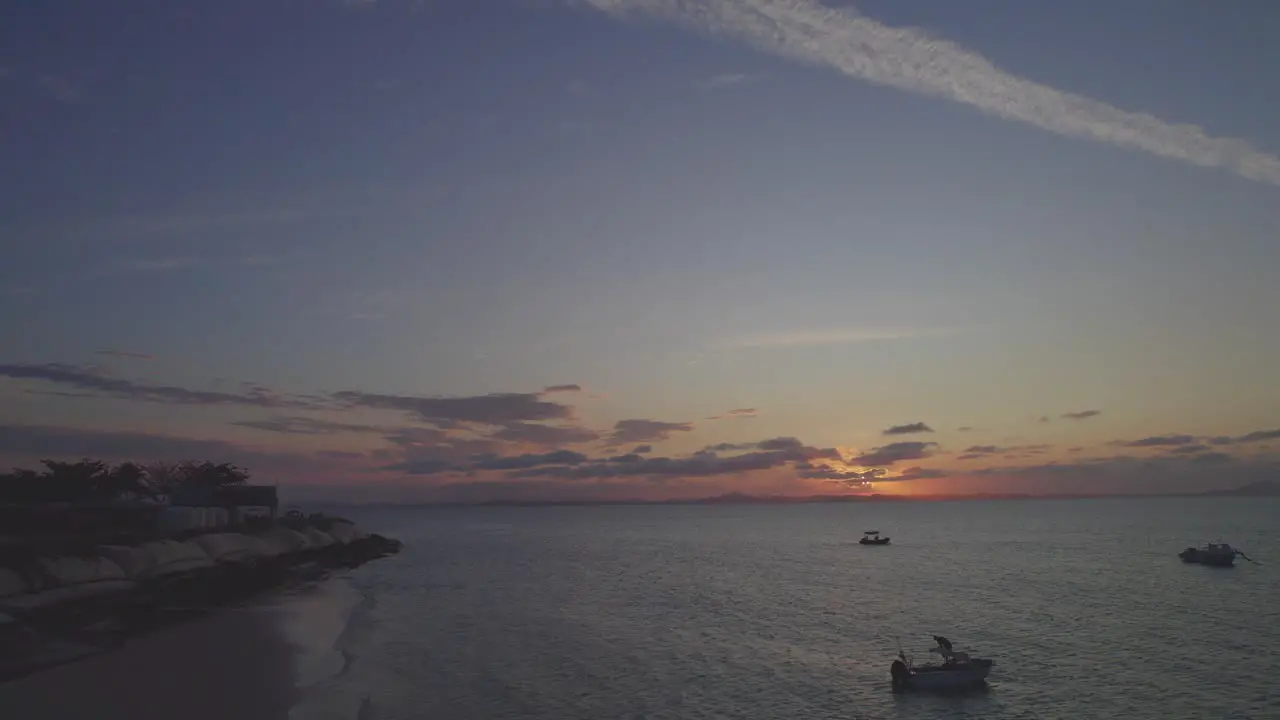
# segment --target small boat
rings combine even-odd
[[[891,678],[894,691],[899,692],[910,690],[931,691],[950,691],[970,689],[984,685],[994,661],[987,659],[970,657],[967,653],[954,651],[952,643],[945,637],[934,635],[937,646],[929,650],[942,656],[942,663],[917,665],[899,648],[898,658],[891,664]]]
[[[1226,543],[1217,544],[1209,543],[1199,548],[1189,547],[1178,554],[1184,563],[1199,564],[1218,567],[1230,567],[1234,565],[1235,558],[1238,556],[1253,562],[1246,554]]]
[[[859,544],[868,545],[886,545],[890,543],[890,538],[887,536],[881,537],[878,530],[873,530],[869,531],[865,531],[863,537],[859,540]]]

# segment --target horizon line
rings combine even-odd
[[[1280,497],[1280,482],[1262,481],[1223,490],[1135,493],[981,493],[912,495],[888,493],[850,494],[828,494],[793,496],[777,495],[754,495],[735,493],[689,498],[652,499],[630,498],[608,499],[497,499],[468,501],[457,500],[365,501],[313,500],[287,503],[291,505],[304,504],[350,506],[455,507],[492,507],[496,506],[519,507],[640,505],[775,504],[810,504],[864,502],[932,502],[998,500],[1150,499],[1155,498],[1213,498],[1232,497],[1239,498]]]

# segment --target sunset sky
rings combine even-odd
[[[58,458],[231,460],[303,497],[385,500],[696,497],[731,492],[807,495],[816,493],[1145,492],[1223,488],[1280,475],[1280,16],[1273,4],[1154,0],[1107,2],[720,0],[47,0],[0,9],[0,468]]]

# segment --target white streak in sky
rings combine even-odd
[[[916,29],[888,27],[847,9],[830,9],[812,0],[584,0],[599,9],[616,15],[647,14],[714,34],[740,38],[761,49],[798,60],[833,67],[843,74],[877,84],[950,99],[1002,118],[1023,122],[1061,135],[1091,139],[1205,167],[1221,167],[1245,178],[1280,186],[1280,159],[1237,139],[1212,137],[1197,126],[1172,124],[1144,113],[1128,112],[1091,99],[1023,79],[1000,69],[978,54]]]
[[[882,329],[838,328],[833,329],[778,332],[731,338],[719,343],[720,347],[726,349],[767,348],[837,345],[928,337],[940,337],[958,334],[964,331],[956,328],[922,329]]]

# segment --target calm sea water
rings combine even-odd
[[[774,506],[344,510],[367,527],[406,541],[402,555],[362,567],[318,592],[305,613],[337,649],[327,675],[311,679],[294,718],[487,720],[664,719],[1082,718],[1183,720],[1280,717],[1280,501],[1272,499],[1155,499]],[[899,638],[922,659],[934,633],[948,636],[959,648],[997,660],[988,690],[958,698],[891,694],[888,670]],[[1264,564],[1221,569],[1182,565],[1175,553],[1190,544],[1226,539]],[[879,529],[894,538],[887,548],[855,544],[864,529]]]

